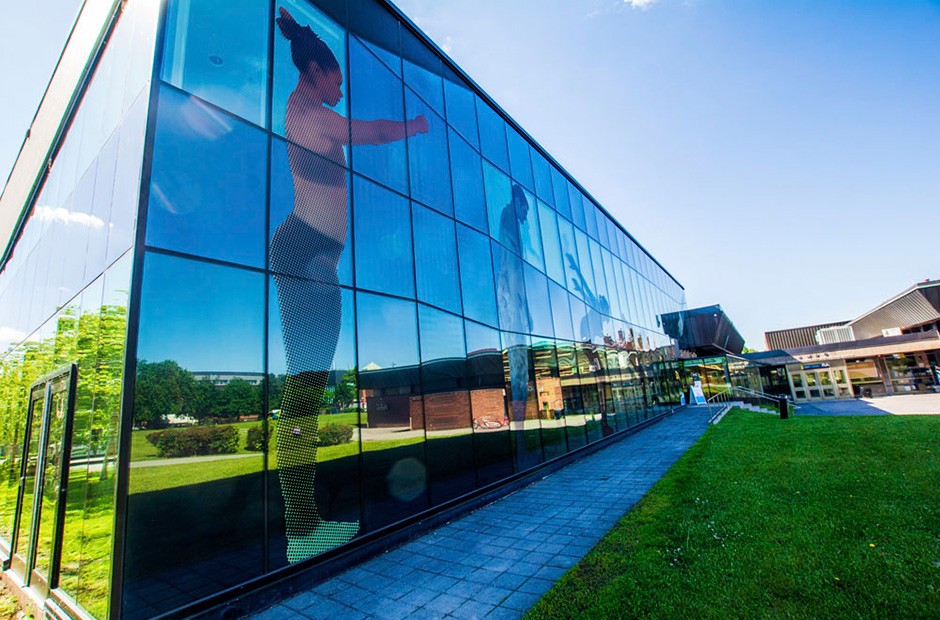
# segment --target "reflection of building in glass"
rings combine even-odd
[[[851,321],[773,331],[765,334],[769,351],[745,356],[750,360],[785,371],[788,379],[785,389],[796,401],[916,393],[934,393],[940,390],[940,280],[927,280],[912,286]]]
[[[680,400],[682,381],[675,338],[661,317],[684,309],[684,289],[547,154],[398,12],[380,0],[294,0],[229,2],[128,0],[120,3],[86,3],[0,201],[0,229],[5,240],[0,285],[0,441],[6,482],[0,485],[0,552],[48,605],[117,619],[191,613],[193,604],[257,578],[285,576],[322,561],[320,553],[398,528],[410,519],[666,412]]]

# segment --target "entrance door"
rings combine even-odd
[[[22,581],[24,586],[31,586],[44,596],[56,586],[66,494],[67,473],[64,469],[69,454],[77,368],[73,365],[37,381],[31,388],[20,470],[20,478],[11,546],[11,569]]]

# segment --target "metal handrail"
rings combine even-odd
[[[736,392],[750,398],[755,398],[765,400],[775,404],[779,403],[780,397],[772,395],[756,390],[739,386],[728,386],[705,401],[709,411],[710,421],[713,421],[719,414],[723,405],[719,409],[718,413],[713,413],[712,404],[726,403],[734,400],[734,395]],[[796,405],[791,402],[789,405],[795,413]]]

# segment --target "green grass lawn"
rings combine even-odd
[[[784,421],[774,417],[734,410],[704,435],[633,510],[527,614],[529,618],[616,617],[694,618],[760,617],[765,618],[940,618],[940,417],[798,417]]]

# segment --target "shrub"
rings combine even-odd
[[[250,451],[264,451],[264,434],[263,425],[260,424],[256,426],[249,428],[247,432],[246,443],[246,449]],[[271,427],[271,432],[274,433],[274,427],[272,422]]]
[[[318,433],[320,446],[329,446],[340,445],[351,441],[353,432],[353,426],[346,424],[334,424],[330,423],[321,425]]]
[[[201,455],[230,454],[238,452],[239,432],[234,426],[221,426],[199,426],[176,429],[169,429],[149,434],[146,439],[156,447],[158,456],[165,458],[172,458]]]

